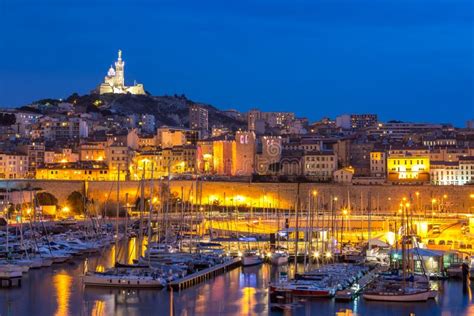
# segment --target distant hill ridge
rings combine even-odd
[[[81,113],[94,112],[100,112],[105,115],[114,113],[124,115],[135,114],[152,114],[154,115],[158,125],[162,125],[186,127],[189,126],[189,106],[195,104],[201,105],[209,110],[209,126],[224,126],[234,130],[246,127],[246,123],[229,116],[222,111],[211,105],[193,101],[187,98],[183,95],[165,96],[138,95],[126,94],[88,94],[80,96],[76,92],[64,100],[56,99],[43,99],[31,103],[34,104],[44,104],[56,106],[62,102],[70,103],[74,105],[77,112]],[[20,109],[28,110],[28,105]]]

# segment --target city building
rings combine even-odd
[[[209,129],[209,125],[208,110],[207,108],[201,105],[195,104],[189,105],[189,126],[191,129],[200,131],[202,139],[208,136]]]
[[[335,125],[337,128],[341,128],[347,130],[352,128],[351,116],[347,114],[345,114],[336,117]]]
[[[69,163],[59,163],[47,164],[37,168],[36,174],[35,178],[43,180],[63,180],[100,181],[113,180],[110,175],[108,166],[104,162],[86,161],[81,162]]]
[[[375,114],[351,114],[350,116],[351,128],[355,130],[363,129],[368,127],[377,126],[378,122],[378,116]]]
[[[213,141],[213,150],[212,159],[213,157],[212,165],[213,169],[212,173],[218,175],[229,176],[233,176],[233,157],[234,159],[233,151],[235,147],[235,139],[228,139],[224,136],[217,140]]]
[[[459,162],[455,161],[432,161],[430,169],[430,180],[432,184],[437,185],[461,185],[460,176]]]
[[[129,169],[132,158],[131,152],[126,144],[122,143],[115,143],[108,146],[105,151],[106,155],[106,160],[105,160],[109,170],[109,176],[110,180],[116,180],[118,176],[118,172],[120,171],[120,180],[126,180],[129,176]]]
[[[136,180],[143,179],[157,178],[170,175],[175,176],[185,174],[196,174],[197,162],[197,148],[194,146],[182,146],[178,147],[139,152],[134,156],[131,165],[131,169],[132,179]]]
[[[235,137],[235,142],[233,143],[232,154],[232,163],[233,161],[232,175],[239,176],[248,176],[252,175],[254,171],[254,167],[256,150],[256,137],[254,132],[244,131],[237,131]]]
[[[26,154],[16,153],[0,153],[0,179],[22,179],[28,177],[28,157]]]
[[[385,177],[386,175],[386,169],[387,161],[386,152],[382,151],[374,151],[370,153],[370,175],[373,177]]]
[[[87,141],[79,145],[79,160],[82,161],[104,161],[106,156],[106,152],[105,150],[107,146],[107,142],[103,141]]]
[[[32,142],[29,144],[25,144],[17,146],[17,150],[21,153],[25,154],[28,158],[27,160],[28,164],[27,175],[30,179],[35,177],[37,167],[42,166],[45,162],[45,146],[43,142]]]
[[[262,175],[272,174],[276,172],[274,166],[280,162],[282,150],[282,140],[281,136],[263,136],[258,139],[257,145],[257,150],[255,164],[255,173]]]
[[[332,180],[333,174],[337,169],[337,159],[336,155],[332,152],[305,152],[303,156],[303,162],[302,175],[306,176],[313,180],[318,181],[328,181]]]
[[[188,129],[183,128],[167,127],[166,126],[158,128],[157,132],[156,145],[162,148],[168,148],[176,146],[192,145],[196,145],[199,138],[199,131]]]
[[[429,182],[430,178],[430,159],[427,151],[422,149],[411,151],[399,150],[389,151],[387,162],[387,180],[391,182],[400,183],[420,183]]]
[[[474,184],[474,156],[469,156],[467,157],[460,157],[459,160],[459,169],[460,181],[459,179],[460,184],[464,185],[465,184]]]
[[[346,184],[351,184],[352,182],[353,176],[355,172],[353,168],[349,167],[345,167],[338,170],[334,171],[333,176],[333,180],[335,183]]]

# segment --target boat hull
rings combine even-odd
[[[261,264],[263,263],[263,259],[258,256],[244,256],[242,259],[242,264],[244,267],[247,266],[251,266]]]
[[[272,265],[283,265],[288,263],[288,257],[286,256],[275,256],[277,257],[272,257],[271,260]]]
[[[424,292],[413,293],[407,294],[371,294],[367,293],[363,294],[364,299],[369,300],[376,301],[380,301],[403,302],[407,302],[426,301],[434,294],[430,293],[433,291],[426,291]]]
[[[85,275],[83,278],[83,283],[87,286],[106,287],[129,288],[164,288],[163,280],[155,279],[139,278],[140,279],[132,278],[120,277],[110,276],[112,277],[89,275]]]
[[[324,290],[304,289],[292,289],[292,294],[296,296],[304,297],[308,297],[319,298],[317,297],[323,298],[332,297],[333,295],[331,291],[329,290]]]

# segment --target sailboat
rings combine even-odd
[[[404,233],[401,239],[402,249],[402,276],[401,280],[397,279],[393,280],[380,278],[365,290],[363,294],[364,299],[378,301],[405,302],[426,301],[431,298],[435,298],[438,292],[430,288],[428,278],[424,272],[424,278],[418,280],[414,275],[408,276],[408,268],[414,266],[413,258],[413,254],[410,255],[409,250],[410,245],[417,245],[416,237],[413,232],[408,216],[408,210],[409,204],[407,203],[404,208],[402,216],[402,226],[405,226]],[[424,268],[422,263],[423,273]]]
[[[2,262],[0,264],[0,278],[21,278],[24,271],[24,267],[16,264],[13,264],[7,260],[8,261]],[[5,237],[6,242],[5,246],[7,255],[9,258],[10,253],[9,240],[9,235],[8,216],[5,216],[6,228],[6,235],[5,233],[6,239]],[[9,191],[7,186],[7,205],[9,205]]]
[[[161,288],[166,285],[166,281],[157,270],[151,268],[147,265],[138,264],[134,265],[125,265],[118,263],[118,224],[120,205],[119,197],[120,193],[120,168],[118,169],[117,190],[117,200],[115,246],[115,266],[103,272],[88,272],[87,260],[85,264],[84,269],[83,283],[87,286],[115,287],[124,288],[128,287],[139,288]]]
[[[270,260],[273,266],[274,265],[281,265],[288,264],[289,258],[288,252],[284,250],[284,249],[280,247],[280,235],[281,234],[277,233],[277,243],[275,251],[272,254]],[[279,218],[278,219],[278,233],[280,229],[280,222]],[[280,214],[281,213],[278,213],[278,218]]]
[[[261,264],[263,263],[263,257],[258,250],[252,249],[250,249],[250,242],[249,244],[250,239],[248,237],[247,240],[247,250],[244,251],[241,261],[242,262],[242,266],[251,266]],[[248,229],[248,234],[250,234],[250,221],[247,225]]]

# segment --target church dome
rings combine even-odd
[[[108,71],[107,76],[110,77],[114,77],[116,73],[115,74],[115,69],[111,66]]]

